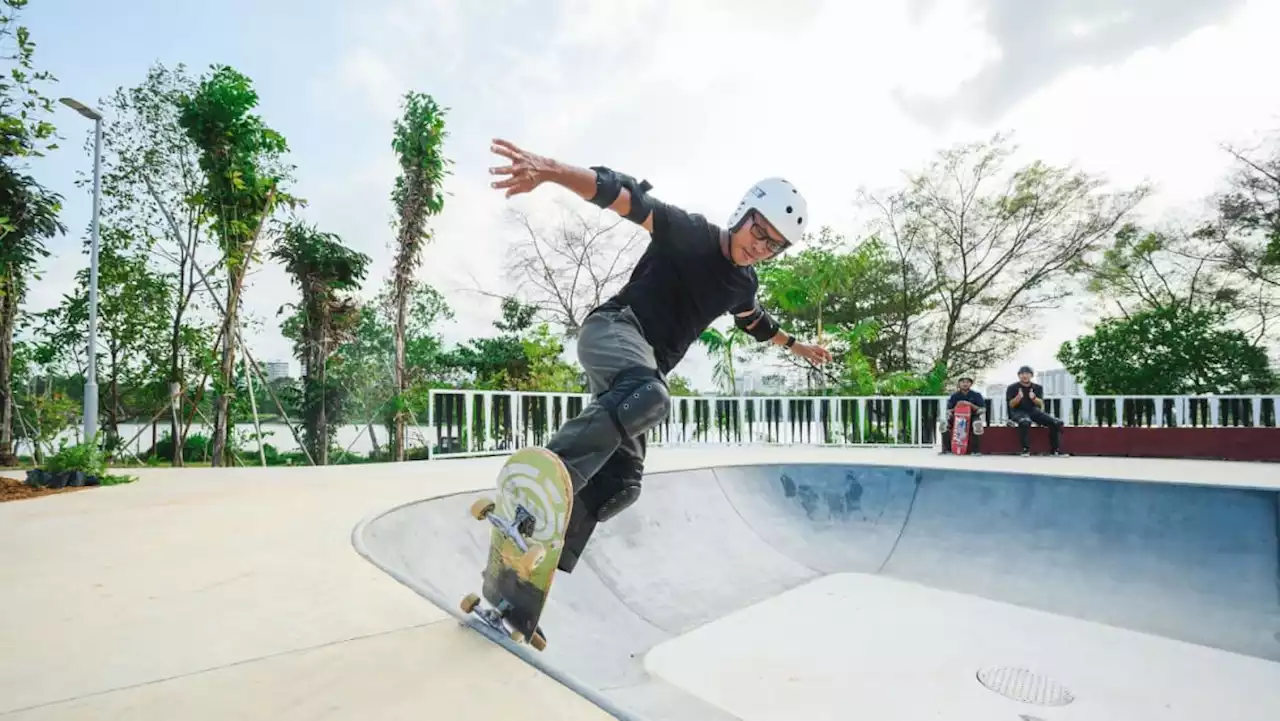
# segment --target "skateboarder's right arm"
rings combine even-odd
[[[647,197],[647,183],[636,183],[633,178],[605,168],[584,168],[528,152],[505,140],[495,139],[490,147],[492,151],[512,161],[510,165],[490,168],[491,174],[510,176],[491,185],[495,188],[505,188],[507,197],[528,192],[545,182],[552,182],[568,189],[589,202],[613,211],[653,233],[655,209],[659,202]]]

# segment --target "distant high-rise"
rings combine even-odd
[[[290,365],[288,361],[274,360],[265,362],[265,374],[269,382],[281,379],[286,379],[290,378]]]

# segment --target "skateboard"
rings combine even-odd
[[[527,447],[510,455],[499,473],[494,497],[482,496],[472,504],[470,511],[474,519],[491,523],[489,552],[482,576],[481,594],[469,593],[460,604],[465,614],[474,614],[487,624],[518,643],[527,643],[540,652],[548,642],[538,624],[564,545],[564,536],[572,509],[573,489],[568,470],[554,453],[539,447]],[[490,606],[481,607],[481,596]]]
[[[951,441],[951,449],[953,454],[958,455],[968,454],[969,440],[969,433],[973,407],[970,403],[962,401],[956,404],[954,411],[953,429]]]

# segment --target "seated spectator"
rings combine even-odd
[[[976,425],[982,422],[982,416],[985,412],[985,399],[979,392],[972,390],[973,378],[963,377],[959,381],[959,389],[949,397],[947,404],[948,411],[944,434],[942,441],[942,454],[951,453],[951,441],[954,428],[954,418],[956,405],[961,402],[967,402],[974,406],[970,422],[970,453],[974,455],[980,455],[980,436],[974,432]]]
[[[1065,425],[1062,421],[1044,412],[1043,388],[1038,384],[1032,383],[1033,371],[1029,366],[1024,366],[1018,370],[1019,381],[1008,386],[1005,397],[1009,407],[1008,420],[1017,425],[1022,447],[1021,455],[1026,456],[1030,454],[1029,430],[1032,423],[1049,428],[1050,436],[1051,454],[1057,456],[1065,455],[1060,449],[1060,436]]]

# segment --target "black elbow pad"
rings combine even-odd
[[[776,334],[780,328],[777,322],[763,309],[757,306],[751,314],[746,316],[735,316],[735,325],[759,342],[766,342],[771,340]]]
[[[647,181],[637,181],[631,176],[619,173],[605,166],[591,166],[596,173],[596,194],[588,201],[601,208],[608,208],[618,197],[622,188],[627,188],[631,198],[630,210],[624,217],[637,224],[643,223],[653,209],[652,202],[647,193],[653,186]]]

